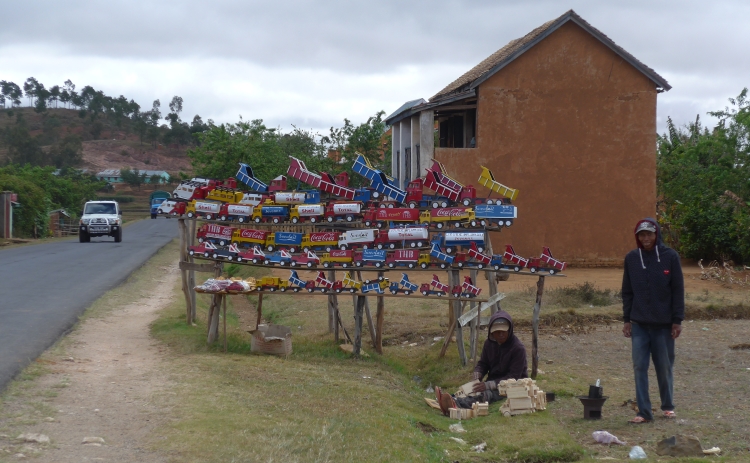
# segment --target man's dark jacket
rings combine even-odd
[[[484,344],[480,358],[475,367],[474,372],[479,374],[480,380],[487,373],[487,381],[498,381],[512,378],[519,379],[528,377],[527,368],[526,349],[522,342],[514,335],[512,318],[507,312],[500,310],[491,317],[488,330],[488,338]],[[510,326],[508,340],[502,344],[497,343],[489,337],[492,325],[501,319],[507,320]]]
[[[663,244],[659,226],[654,219],[649,218],[639,221],[635,228],[643,221],[651,222],[656,227],[656,240],[654,248],[650,251],[644,250],[636,235],[637,249],[630,251],[625,258],[622,288],[623,308],[623,318],[625,323],[632,322],[642,325],[658,328],[669,328],[673,324],[680,324],[684,318],[684,283],[679,254],[672,249]]]

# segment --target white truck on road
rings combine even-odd
[[[79,226],[79,243],[90,242],[90,237],[105,236],[112,236],[117,243],[122,242],[122,212],[117,201],[90,201],[85,204]]]

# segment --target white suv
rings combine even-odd
[[[109,236],[114,237],[115,242],[122,242],[122,221],[121,217],[122,213],[116,201],[90,201],[85,204],[79,227],[79,239],[80,243],[89,242],[91,237],[102,236]]]

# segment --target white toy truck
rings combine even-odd
[[[79,243],[90,242],[90,237],[105,236],[112,236],[117,243],[122,242],[122,212],[117,201],[90,201],[85,204],[79,227]]]

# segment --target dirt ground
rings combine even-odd
[[[121,462],[168,461],[169,457],[150,450],[159,438],[159,429],[168,423],[170,412],[159,398],[170,392],[166,348],[149,337],[149,325],[170,299],[155,292],[141,295],[136,300],[102,318],[87,318],[71,335],[63,357],[45,353],[41,361],[49,372],[32,381],[31,389],[56,392],[43,398],[24,399],[22,394],[6,398],[4,416],[15,417],[15,422],[0,422],[0,429],[12,429],[11,433],[0,433],[0,461],[17,461],[27,458],[45,462],[117,461]],[[750,420],[750,350],[730,348],[749,341],[750,320],[685,321],[685,329],[677,347],[675,397],[679,419],[672,421],[660,420],[648,427],[635,427],[624,424],[634,413],[623,401],[633,396],[629,344],[616,326],[595,328],[585,334],[542,332],[540,339],[540,367],[544,373],[541,378],[555,378],[556,390],[564,391],[560,377],[568,376],[571,382],[602,380],[610,400],[598,429],[606,429],[632,445],[652,446],[658,440],[676,433],[700,435],[705,448],[716,445],[735,454],[750,455]],[[567,278],[547,278],[548,287],[572,285],[590,281],[603,288],[619,289],[622,274],[620,269],[570,269]],[[727,288],[715,282],[699,280],[700,268],[688,265],[685,269],[687,293],[709,292],[726,294],[747,293],[749,288]],[[589,424],[574,420],[570,431],[583,444],[605,456],[621,457],[621,447],[609,449],[591,442]],[[552,412],[572,419],[582,414],[581,406],[568,395],[568,400],[558,400],[549,407]],[[501,292],[522,289],[536,283],[536,278],[515,276],[501,284]],[[17,438],[22,432],[48,435],[51,443],[20,442]],[[173,287],[180,273],[173,266],[160,284],[165,288]],[[248,305],[237,310],[248,317],[247,324],[254,324],[254,310]],[[531,345],[531,332],[521,330],[518,334],[527,346]],[[105,443],[83,444],[85,437],[102,437]],[[654,403],[658,408],[658,394],[652,392]]]

